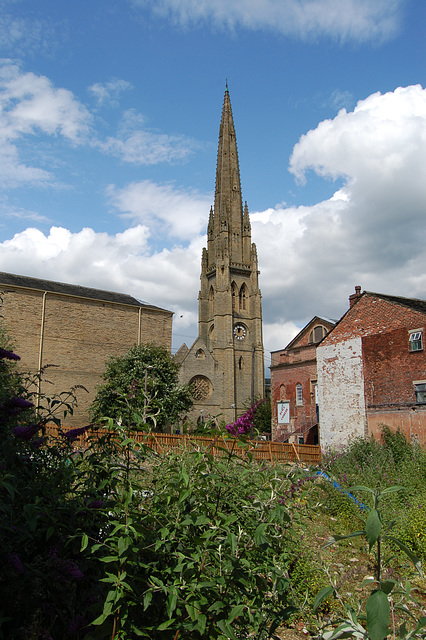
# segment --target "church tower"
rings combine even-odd
[[[178,352],[177,359],[181,361],[181,380],[193,385],[195,402],[193,417],[215,415],[229,423],[246,410],[252,400],[261,398],[264,394],[264,354],[263,350],[261,296],[258,283],[258,266],[256,246],[251,241],[251,227],[247,204],[243,208],[237,145],[229,92],[226,85],[219,134],[214,207],[210,212],[207,231],[207,246],[202,253],[199,300],[199,336],[189,351],[185,344]]]

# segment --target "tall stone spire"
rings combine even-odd
[[[229,257],[229,262],[240,264],[250,260],[250,256],[243,256],[243,210],[240,175],[237,144],[232,111],[228,87],[226,87],[223,103],[222,116],[220,125],[216,174],[214,213],[214,238],[221,247],[221,254]]]
[[[180,377],[183,382],[188,382],[193,386],[195,403],[192,417],[198,419],[201,411],[203,416],[212,415],[219,416],[229,422],[242,413],[248,402],[264,396],[264,375],[261,295],[258,282],[258,265],[256,247],[251,241],[251,228],[247,202],[243,208],[237,145],[229,92],[226,85],[219,132],[214,206],[210,211],[207,228],[207,246],[202,252],[199,298],[199,335],[190,349],[182,353]]]

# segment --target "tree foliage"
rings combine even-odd
[[[153,344],[133,346],[124,356],[112,357],[108,360],[103,378],[104,382],[98,389],[96,397],[91,408],[91,416],[95,420],[105,417],[127,421],[130,415],[139,414],[145,424],[160,431],[168,424],[176,424],[183,412],[187,411],[192,405],[191,393],[189,387],[178,383],[179,366],[164,347]]]

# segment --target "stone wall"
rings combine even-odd
[[[68,425],[81,425],[88,420],[87,410],[94,398],[97,386],[105,369],[105,363],[109,356],[124,355],[130,347],[136,344],[153,342],[171,349],[172,313],[156,307],[136,306],[4,285],[0,285],[3,297],[2,315],[6,326],[15,346],[15,350],[21,357],[20,370],[36,373],[40,366],[53,365],[46,370],[46,379],[40,391],[48,395],[70,390],[74,385],[83,385],[89,391],[78,390],[78,407],[73,416],[66,419]]]

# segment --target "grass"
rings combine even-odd
[[[341,486],[341,491],[325,480],[317,480],[309,491],[307,514],[310,522],[303,529],[303,543],[300,555],[290,573],[293,592],[299,604],[299,612],[294,615],[289,625],[279,630],[278,637],[287,640],[311,637],[316,637],[320,623],[342,614],[343,602],[350,605],[356,610],[371,591],[371,587],[361,586],[365,578],[374,574],[374,555],[369,552],[365,539],[361,537],[348,539],[337,544],[323,548],[329,537],[337,535],[346,535],[357,530],[364,530],[368,511],[362,511],[346,492],[350,491],[363,503],[368,504],[368,493],[352,491],[351,487],[358,485],[380,488],[401,486],[405,489],[388,495],[381,506],[384,522],[393,523],[395,535],[425,562],[426,557],[426,452],[416,445],[408,442],[399,432],[394,433],[384,426],[382,442],[359,440],[353,442],[346,451],[327,455],[324,461],[324,471]],[[415,576],[412,565],[398,548],[389,545],[384,551],[392,558],[383,578],[403,581],[410,580],[420,606],[417,611],[418,616],[425,615],[426,595],[426,580]],[[316,595],[321,588],[333,584],[341,599],[331,596],[322,603],[317,616],[313,615],[312,605]],[[399,621],[396,613],[393,618],[397,627]]]

